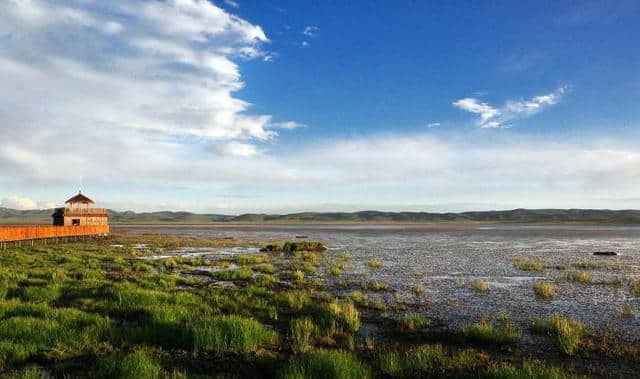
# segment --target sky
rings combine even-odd
[[[0,207],[20,209],[48,208],[59,205],[80,189],[104,208],[139,211],[180,210],[226,214],[372,210],[436,212],[525,208],[583,208],[640,209],[640,37],[640,1],[443,1],[439,2],[364,0],[341,1],[157,0],[0,0]]]

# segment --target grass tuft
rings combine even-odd
[[[583,271],[574,271],[568,274],[570,275],[568,276],[570,280],[579,282],[584,284],[588,284],[592,283],[593,280],[591,275],[587,272]]]
[[[376,258],[371,258],[373,259],[369,260],[368,265],[370,268],[375,269],[382,267],[383,263],[380,259]]]
[[[563,353],[569,356],[573,356],[578,350],[584,342],[587,330],[586,326],[581,321],[570,318],[554,315],[542,320],[538,319],[533,320],[531,328],[533,332],[541,333],[545,333],[556,338],[557,343]]]
[[[325,379],[329,378],[352,379],[366,379],[371,377],[371,370],[354,355],[348,352],[340,351],[318,351],[304,354],[297,356],[279,373],[278,377],[282,379],[298,379],[302,378],[311,379]]]
[[[490,292],[491,288],[490,284],[489,282],[478,279],[477,279],[473,281],[472,285],[474,290],[478,292],[485,293]]]
[[[550,299],[554,297],[556,292],[556,286],[553,282],[543,281],[539,281],[534,283],[534,291],[537,297],[541,299]]]
[[[292,320],[290,327],[290,343],[291,347],[294,352],[308,352],[312,347],[314,339],[317,334],[317,328],[312,319],[307,317]]]
[[[503,319],[499,325],[497,325],[488,318],[486,318],[474,324],[465,326],[463,329],[463,335],[470,341],[483,345],[500,345],[513,343],[519,341],[521,338],[521,334],[509,319]]]

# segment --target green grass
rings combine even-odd
[[[480,373],[479,378],[482,379],[577,379],[581,377],[569,373],[561,368],[544,366],[538,363],[525,362],[520,368],[505,364],[487,370]]]
[[[252,277],[253,273],[252,269],[245,267],[240,268],[236,269],[221,271],[214,271],[209,274],[213,279],[223,281],[243,281],[248,279]]]
[[[241,377],[434,377],[553,377],[555,368],[520,366],[522,356],[518,345],[482,350],[463,349],[461,343],[501,344],[508,339],[508,316],[500,317],[480,327],[467,326],[467,341],[454,334],[454,342],[449,349],[438,345],[412,345],[432,341],[444,341],[440,326],[427,329],[430,320],[411,314],[422,311],[423,304],[412,304],[407,296],[397,296],[388,315],[381,295],[372,292],[390,290],[386,283],[369,281],[359,273],[323,283],[323,276],[333,264],[342,272],[351,269],[352,253],[337,254],[297,251],[280,254],[244,254],[219,260],[200,257],[141,260],[142,256],[187,246],[236,246],[238,242],[201,240],[151,235],[119,237],[100,242],[12,247],[0,253],[0,377],[120,377],[124,378]],[[573,354],[583,351],[611,358],[594,373],[624,372],[639,354],[637,348],[611,338],[591,341],[585,327]],[[560,326],[542,326],[539,330],[552,336],[559,346],[570,346],[573,334]],[[209,275],[184,274],[200,266],[228,267],[232,262],[243,267]],[[374,323],[381,334],[363,336],[359,333],[365,320]],[[555,356],[547,350],[543,358],[555,361],[567,353],[555,348]],[[352,293],[351,300],[326,292],[333,284],[340,293]],[[234,286],[221,286],[211,279],[219,274],[219,280],[233,280]],[[135,243],[149,243],[148,249],[132,249]],[[125,247],[113,248],[108,245],[119,242]],[[536,351],[531,351],[532,360],[541,357]]]
[[[587,328],[581,321],[566,317],[554,315],[543,319],[534,319],[531,328],[533,332],[540,333],[545,333],[555,338],[560,350],[565,354],[569,356],[575,355],[584,343],[584,340],[587,334]]]
[[[279,373],[278,378],[283,379],[366,379],[371,377],[371,370],[354,355],[352,353],[341,351],[317,351],[307,353],[297,356]]]
[[[350,301],[341,303],[336,301],[331,302],[318,305],[317,313],[315,316],[320,333],[325,335],[329,335],[340,332],[357,332],[360,328],[361,324],[360,315],[354,304]]]
[[[314,340],[318,332],[316,326],[311,318],[307,317],[303,317],[292,321],[290,325],[290,333],[289,338],[291,347],[294,352],[307,352],[312,348]]]
[[[230,260],[238,265],[250,265],[261,264],[267,261],[267,257],[265,255],[247,254],[243,254],[234,256]]]
[[[18,370],[14,370],[2,375],[2,379],[45,379],[49,377],[44,371],[37,367],[30,366],[30,367],[23,368]]]
[[[517,330],[513,324],[507,319],[502,320],[498,325],[489,318],[486,318],[476,323],[463,327],[463,334],[465,339],[471,342],[483,345],[502,345],[515,343],[521,339],[521,332]]]
[[[431,320],[422,316],[416,315],[407,314],[398,319],[397,322],[400,330],[403,331],[414,332],[425,328],[431,325]]]
[[[401,352],[391,351],[378,354],[375,360],[375,368],[385,377],[403,378],[420,377],[440,377],[455,376],[454,373],[471,372],[480,364],[482,364],[482,358],[470,350],[463,350],[452,354],[446,351],[442,345],[437,344],[435,345],[425,345],[413,347],[405,351]]]
[[[206,319],[196,320],[190,328],[193,336],[193,349],[196,351],[202,351],[220,353],[230,352],[243,353],[256,351],[261,345],[265,345],[273,342],[277,338],[277,333],[267,328],[256,320],[246,318],[233,315],[227,315]]]
[[[0,307],[0,358],[0,362],[24,362],[35,356],[41,355],[50,359],[67,359],[79,356],[97,350],[101,340],[107,337],[111,324],[107,318],[73,309],[65,308],[51,308],[45,305],[23,304],[16,302],[1,302]]]
[[[160,364],[146,352],[140,349],[132,352],[122,357],[113,356],[100,360],[98,364],[99,369],[98,376],[104,378],[133,379],[133,378],[150,379],[159,378],[164,371]]]
[[[533,287],[536,296],[541,299],[550,299],[554,297],[556,292],[556,286],[553,282],[543,281],[538,281],[534,283]]]

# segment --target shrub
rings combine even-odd
[[[304,317],[292,321],[290,325],[290,342],[293,352],[306,352],[310,350],[312,346],[314,338],[317,334],[317,330],[316,326],[310,318]]]
[[[540,333],[545,333],[551,336],[554,336],[562,352],[570,356],[574,355],[583,342],[583,339],[586,333],[586,327],[581,321],[566,317],[554,315],[542,320],[533,320],[532,327],[532,331]]]
[[[569,274],[569,279],[573,280],[578,282],[587,284],[592,282],[592,276],[588,273],[584,271],[574,271]]]
[[[556,290],[556,286],[554,283],[546,281],[539,281],[534,283],[534,291],[537,297],[543,299],[550,299],[554,297]]]
[[[375,269],[382,267],[383,262],[380,259],[376,258],[371,258],[373,259],[369,260],[368,265],[370,268]]]
[[[371,377],[370,369],[360,361],[357,357],[350,353],[342,351],[318,351],[301,355],[296,357],[279,373],[278,377],[282,379],[297,379],[301,378],[312,379],[365,379]]]
[[[194,321],[190,327],[193,338],[193,349],[197,351],[205,351],[218,353],[231,352],[243,353],[255,351],[261,345],[272,342],[276,336],[275,332],[268,329],[256,320],[233,315],[224,315],[219,317],[198,320]]]
[[[489,319],[484,319],[476,323],[463,327],[463,334],[466,339],[479,344],[488,345],[499,345],[517,342],[521,338],[521,334],[508,319],[503,321],[500,325],[496,325]]]
[[[415,295],[419,295],[423,293],[424,291],[424,287],[420,284],[416,284],[412,289]]]

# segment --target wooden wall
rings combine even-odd
[[[98,226],[0,226],[0,242],[17,241],[51,238],[77,236],[100,235],[108,234],[110,230],[108,225],[102,225]]]

